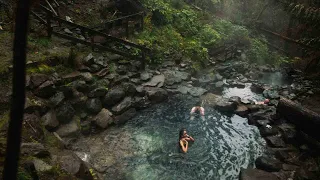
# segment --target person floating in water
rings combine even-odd
[[[194,115],[198,112],[200,113],[202,119],[204,119],[204,111],[205,111],[203,107],[202,106],[201,107],[202,103],[198,102],[196,104],[196,106],[195,106],[191,109],[190,113],[191,117],[190,115],[190,120],[193,120],[194,119]]]
[[[182,128],[179,133],[179,144],[180,150],[184,153],[186,153],[188,151],[189,141],[190,141],[194,142],[194,138],[188,135],[186,129],[184,128]]]
[[[264,101],[259,101],[261,102],[254,101],[254,104],[261,105],[267,105],[271,102],[270,101],[269,99],[265,99]]]
[[[204,111],[205,111],[203,107],[201,107],[201,104],[203,104],[199,102],[195,105],[197,106],[194,106],[191,110],[190,114],[192,115],[196,113],[197,112],[199,112],[203,117],[204,115]]]

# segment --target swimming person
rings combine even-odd
[[[187,133],[186,129],[184,128],[182,128],[179,133],[179,146],[180,148],[178,149],[182,150],[183,153],[186,153],[188,151],[189,141],[195,142],[194,141],[193,137],[189,136]]]
[[[258,102],[254,100],[254,104],[261,105],[267,105],[271,102],[270,101],[269,99],[265,99],[264,101]]]
[[[190,120],[193,120],[194,118],[194,116],[193,115],[197,112],[199,112],[201,116],[204,116],[204,111],[205,111],[203,107],[202,106],[201,107],[202,103],[198,102],[197,101],[196,106],[193,107],[190,112],[191,117]]]

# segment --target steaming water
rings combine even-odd
[[[157,180],[188,179],[212,179],[221,180],[225,179],[230,180],[238,179],[239,172],[241,167],[245,168],[254,166],[254,160],[263,153],[265,142],[260,136],[256,127],[247,125],[247,120],[236,115],[229,117],[225,116],[214,110],[206,107],[206,114],[205,118],[197,117],[190,121],[189,113],[190,109],[197,100],[187,96],[178,95],[171,98],[166,102],[152,106],[151,108],[141,111],[131,120],[121,127],[112,127],[101,134],[80,139],[75,145],[78,149],[80,156],[95,167],[105,170],[104,179]],[[181,127],[187,128],[188,134],[195,138],[195,142],[189,147],[188,153],[184,154],[178,152],[178,134]]]
[[[80,152],[76,153],[84,160],[92,164],[97,169],[104,169],[104,179],[153,180],[192,179],[234,180],[238,178],[239,172],[241,167],[245,168],[254,166],[254,161],[258,156],[262,154],[265,147],[265,142],[260,136],[258,129],[254,126],[248,125],[247,120],[236,115],[231,117],[225,116],[213,109],[205,107],[206,113],[205,119],[197,116],[191,121],[189,113],[191,108],[197,100],[189,96],[178,95],[170,98],[167,102],[158,104],[139,112],[134,118],[122,126],[108,128],[105,132],[95,136],[83,137],[73,146]],[[179,131],[182,127],[187,128],[188,134],[194,137],[196,141],[189,148],[188,153],[184,154],[178,152],[178,135]],[[261,97],[253,94],[247,85],[245,89],[230,88],[223,90],[223,95],[227,97],[236,95],[243,98],[256,99],[261,99]]]
[[[265,73],[260,80],[263,84],[264,83],[271,85],[274,85],[272,86],[276,85],[280,86],[289,84],[293,83],[291,82],[293,81],[286,78],[285,77],[281,72],[273,72],[271,73]]]

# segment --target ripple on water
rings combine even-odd
[[[197,117],[193,120],[190,120],[189,113],[191,108],[198,99],[187,97],[182,95],[178,95],[169,99],[167,102],[155,105],[138,113],[135,117],[123,126],[108,128],[104,133],[99,135],[81,138],[74,146],[79,147],[79,151],[87,153],[78,153],[81,158],[85,159],[101,172],[105,171],[105,179],[153,180],[192,179],[204,179],[231,180],[238,179],[238,175],[241,167],[254,166],[254,160],[262,153],[265,146],[265,142],[260,136],[256,127],[247,125],[247,120],[236,115],[231,117],[227,117],[212,109],[206,107],[206,115],[204,119]],[[179,130],[183,127],[187,128],[189,134],[195,138],[195,142],[189,146],[189,150],[187,154],[178,153],[178,136]]]
[[[180,97],[170,98],[168,102],[156,105],[140,113],[124,127],[127,131],[131,131],[133,139],[135,140],[133,151],[137,151],[134,157],[128,159],[128,166],[125,171],[127,179],[194,179],[198,178],[203,179],[237,179],[241,167],[253,166],[255,158],[262,153],[265,145],[264,141],[259,135],[257,128],[247,124],[247,120],[238,116],[227,117],[212,109],[206,108],[207,115],[205,119],[197,118],[191,121],[188,116],[190,109],[195,101],[195,99],[183,100],[185,99]],[[193,136],[196,140],[190,147],[187,154],[178,153],[178,132],[181,127],[187,128],[189,134]]]

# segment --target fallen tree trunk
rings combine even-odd
[[[277,114],[284,118],[290,122],[296,125],[296,128],[300,130],[319,141],[320,141],[320,115],[290,100],[285,98],[281,98],[277,107]]]

